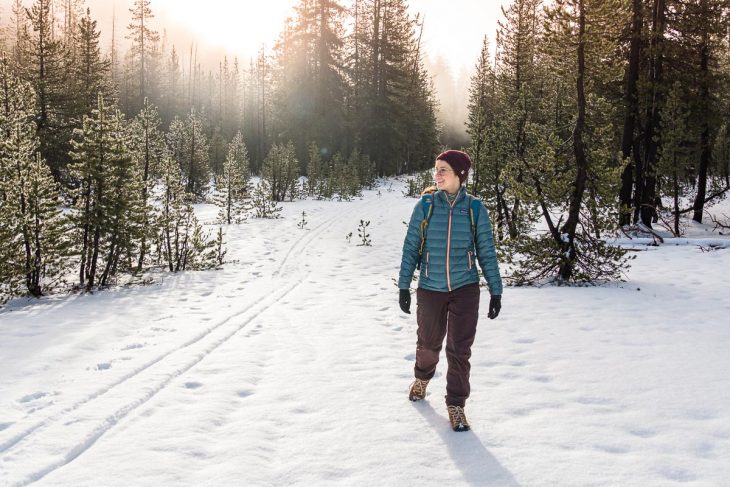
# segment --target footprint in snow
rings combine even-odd
[[[198,382],[186,382],[184,385],[185,388],[190,389],[195,389],[199,388],[203,386],[203,384]]]
[[[244,398],[249,396],[253,394],[253,392],[248,390],[240,390],[236,392],[236,395],[241,398]]]
[[[173,332],[177,330],[173,328],[167,328],[153,327],[149,330],[156,332]]]
[[[6,429],[12,425],[13,424],[15,423],[10,422],[6,423],[2,422],[0,422],[0,431],[2,431]]]
[[[415,361],[415,353],[412,353],[405,356],[404,359],[410,361]]]
[[[518,339],[514,340],[514,343],[525,344],[531,344],[535,342],[535,340],[534,339],[526,338],[521,338],[523,339]]]
[[[629,430],[628,431],[629,434],[642,438],[650,438],[656,436],[657,432],[651,429],[647,429],[638,428]]]
[[[23,403],[28,403],[35,400],[45,397],[47,394],[46,392],[34,392],[36,393],[29,394],[25,396],[18,400],[18,402]]]
[[[100,363],[96,365],[96,370],[107,370],[111,368],[111,363],[107,363]]]
[[[126,346],[121,349],[122,351],[126,351],[136,349],[143,348],[144,346],[144,344],[138,343],[133,343]]]

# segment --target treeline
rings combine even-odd
[[[323,160],[330,161],[337,152],[346,160],[355,149],[372,160],[380,177],[428,165],[437,145],[435,103],[420,48],[420,23],[408,17],[405,0],[357,0],[347,9],[336,0],[301,0],[286,23],[272,53],[261,50],[255,58],[242,63],[237,59],[221,59],[216,69],[208,70],[197,56],[197,46],[172,46],[155,22],[154,1],[135,0],[131,12],[131,21],[125,30],[114,24],[110,49],[99,45],[100,30],[82,0],[34,0],[30,8],[25,8],[20,0],[15,0],[6,22],[5,48],[14,72],[32,85],[38,97],[37,120],[42,153],[57,180],[68,186],[75,184],[68,171],[71,133],[95,104],[100,91],[108,105],[117,106],[128,118],[138,114],[145,100],[158,107],[163,131],[195,110],[208,141],[209,161],[207,171],[219,176],[226,156],[226,146],[240,130],[251,157],[251,170],[257,175],[272,145],[293,142],[301,174],[306,174],[308,152],[311,142],[321,148]],[[123,54],[118,48],[123,35],[130,48]],[[351,32],[345,34],[344,23],[352,24]]]
[[[513,282],[526,283],[555,278],[561,282],[619,278],[626,265],[624,251],[606,245],[602,238],[620,228],[631,236],[650,231],[660,221],[680,235],[679,216],[690,213],[695,221],[702,222],[705,207],[724,197],[730,186],[730,3],[726,0],[515,0],[504,12],[497,34],[494,62],[486,38],[471,82],[468,129],[472,142],[470,152],[475,162],[472,190],[484,199],[496,221],[496,233],[508,262],[514,265]]]
[[[423,65],[416,19],[408,18],[405,2],[396,0],[357,0],[350,10],[330,0],[301,0],[272,53],[261,52],[245,66],[224,58],[216,71],[205,71],[192,46],[184,66],[178,49],[158,33],[150,0],[136,0],[131,8],[132,20],[125,30],[130,50],[120,54],[116,24],[110,50],[102,49],[98,25],[81,0],[35,0],[29,8],[14,0],[0,43],[0,295],[0,300],[26,293],[37,297],[53,289],[70,285],[87,291],[125,280],[140,279],[148,269],[163,268],[172,271],[218,267],[224,261],[223,232],[208,236],[195,217],[192,203],[212,200],[221,207],[217,222],[230,224],[251,216],[275,218],[280,210],[275,202],[305,197],[350,199],[379,175],[393,174],[430,164],[437,142],[433,94]],[[343,22],[353,22],[352,34],[345,35]],[[250,183],[253,174],[261,175],[259,185]]]

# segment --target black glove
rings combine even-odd
[[[489,309],[488,316],[491,320],[498,316],[501,309],[501,295],[494,295],[496,296],[491,296],[489,304]]]
[[[399,303],[401,310],[405,313],[410,314],[411,297],[409,289],[399,289]]]

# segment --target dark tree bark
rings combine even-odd
[[[637,174],[636,186],[638,190],[636,200],[639,204],[635,210],[636,212],[635,220],[651,228],[653,218],[655,214],[656,186],[656,165],[659,155],[661,144],[660,138],[661,132],[661,107],[663,100],[661,85],[663,81],[663,44],[666,10],[665,0],[655,0],[653,9],[652,28],[652,33],[650,45],[650,98],[647,106],[646,123],[644,134],[644,162],[641,174]]]
[[[697,192],[693,207],[694,211],[693,216],[694,221],[701,223],[703,218],[703,212],[706,194],[708,169],[710,160],[710,130],[708,116],[703,116],[700,122],[701,129],[700,138],[700,160],[697,185]],[[710,97],[708,82],[709,70],[709,35],[706,28],[702,35],[702,42],[700,48],[700,77],[701,81],[700,96],[700,103],[703,108],[703,113],[709,113]],[[704,12],[707,8],[707,0],[702,0],[701,3]]]
[[[633,177],[634,165],[631,161],[631,152],[634,145],[634,134],[638,117],[638,94],[637,83],[639,76],[639,63],[641,52],[642,4],[642,0],[632,0],[632,18],[631,37],[629,53],[629,63],[626,78],[626,91],[624,96],[625,106],[625,114],[621,148],[623,160],[628,160],[621,177],[622,183],[620,193],[620,203],[619,224],[623,226],[631,223],[632,192],[634,183]]]
[[[586,25],[585,10],[583,0],[578,0],[579,15],[578,19],[579,33],[577,53],[578,69],[576,84],[578,114],[572,136],[576,167],[576,173],[569,205],[568,217],[560,232],[564,235],[561,244],[566,257],[560,265],[559,275],[562,280],[569,280],[572,276],[576,258],[575,241],[575,236],[579,219],[582,201],[587,179],[587,161],[583,139],[583,133],[585,126],[586,99],[585,94],[585,29]]]

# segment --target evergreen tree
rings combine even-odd
[[[65,56],[65,46],[53,36],[54,20],[51,11],[51,0],[35,0],[30,9],[25,9],[31,26],[22,30],[23,39],[20,45],[26,50],[22,55],[22,64],[18,66],[23,74],[25,80],[30,81],[34,88],[37,98],[37,110],[36,121],[41,144],[41,153],[48,162],[57,181],[67,181],[66,168],[68,161],[68,142],[71,132],[71,128],[66,111],[69,99],[66,69],[68,62]]]
[[[140,178],[139,182],[141,191],[139,199],[142,221],[141,221],[138,264],[136,268],[137,272],[142,270],[149,255],[149,250],[151,243],[154,239],[155,231],[153,224],[153,208],[152,201],[150,196],[154,186],[154,181],[159,174],[161,162],[166,155],[166,150],[164,136],[160,129],[161,122],[157,108],[145,98],[142,111],[129,123],[129,150],[136,168],[135,173]]]
[[[75,91],[73,95],[78,101],[76,102],[74,118],[79,121],[82,119],[83,115],[91,111],[96,105],[98,93],[102,93],[107,103],[110,101],[113,90],[109,82],[111,65],[110,61],[102,57],[99,43],[100,33],[97,29],[97,22],[91,19],[89,8],[80,20],[75,36],[74,43],[78,47],[72,68],[75,85]]]
[[[161,85],[162,87],[160,97],[160,113],[162,121],[165,126],[169,126],[175,115],[181,114],[181,102],[183,99],[183,76],[181,70],[179,57],[174,44],[165,63]]]
[[[129,153],[127,135],[123,126],[123,118],[117,107],[105,105],[103,98],[99,95],[96,108],[84,119],[83,128],[74,130],[71,172],[73,177],[80,183],[75,193],[76,205],[72,217],[78,232],[78,252],[80,256],[79,283],[90,291],[97,285],[106,286],[117,272],[123,254],[128,258],[129,268],[136,240],[139,236],[141,187]]]
[[[357,20],[350,41],[350,61],[348,70],[354,83],[349,108],[355,133],[354,139],[359,141],[358,145],[376,165],[376,172],[379,176],[417,169],[431,163],[436,146],[436,133],[435,106],[431,85],[422,66],[420,47],[415,37],[416,22],[409,18],[405,0],[359,0],[356,5]]]
[[[280,217],[281,207],[277,206],[276,202],[272,199],[272,188],[270,184],[267,180],[262,178],[252,191],[252,205],[254,213],[252,214],[257,218],[264,218],[275,219]]]
[[[315,142],[311,142],[309,148],[308,154],[307,175],[307,192],[310,197],[316,194],[322,178],[323,162],[321,156],[321,151]]]
[[[157,77],[158,43],[160,39],[159,33],[151,27],[154,14],[150,7],[150,0],[135,0],[133,6],[129,10],[132,16],[131,21],[127,28],[128,32],[126,38],[133,42],[128,54],[130,89],[128,93],[128,110],[134,113],[141,109],[144,99],[150,97],[155,97],[157,93],[156,89]]]
[[[176,162],[169,157],[163,157],[161,167],[160,190],[156,194],[157,221],[156,225],[159,233],[158,244],[158,260],[171,272],[178,272],[186,270],[200,270],[216,268],[221,265],[224,253],[222,235],[220,230],[216,240],[212,240],[205,233],[194,212],[190,196],[185,190],[185,186],[180,169]]]
[[[271,190],[271,199],[275,202],[283,201],[288,197],[291,201],[296,197],[299,168],[299,164],[295,152],[293,144],[290,142],[286,144],[274,144],[269,152],[264,162],[262,169],[262,179],[266,180]]]
[[[481,52],[475,68],[475,72],[471,79],[469,94],[467,133],[471,139],[471,146],[469,152],[473,165],[471,184],[471,193],[482,195],[492,192],[492,186],[485,178],[491,174],[499,178],[498,169],[487,168],[487,141],[494,118],[494,73],[490,61],[488,40],[485,35],[483,42]],[[498,211],[492,214],[497,215]]]
[[[275,69],[275,114],[278,131],[285,138],[293,142],[299,160],[305,161],[309,143],[313,142],[333,153],[340,148],[343,133],[345,81],[343,75],[343,55],[344,35],[342,23],[345,10],[336,0],[301,0],[295,8],[295,17],[285,28],[276,48]]]
[[[246,218],[249,207],[248,200],[250,196],[249,173],[249,164],[247,151],[241,133],[238,132],[229,146],[221,177],[218,179],[218,183],[215,201],[220,208],[218,215],[218,221],[229,224],[238,223]]]
[[[186,191],[192,195],[197,200],[202,200],[208,188],[210,171],[208,166],[209,156],[209,150],[204,128],[203,120],[196,110],[192,109],[184,121],[176,118],[171,124],[167,136],[169,149],[174,160],[178,163],[186,181]]]
[[[59,207],[59,193],[48,166],[37,151],[39,143],[36,133],[35,114],[35,95],[31,86],[10,73],[9,61],[5,58],[0,58],[0,169],[0,219],[3,223],[0,232],[0,299],[20,293],[21,287],[32,296],[41,296],[61,280],[64,269],[63,257],[66,249],[65,222]]]
[[[681,84],[677,80],[668,93],[665,109],[666,116],[663,125],[663,146],[661,155],[657,165],[659,177],[661,196],[666,196],[672,199],[672,219],[670,228],[676,237],[681,235],[680,219],[681,215],[680,200],[684,193],[684,189],[689,179],[688,169],[695,152],[687,146],[685,142],[691,130],[689,122],[689,113],[684,101],[689,98],[686,94]]]
[[[601,237],[612,228],[608,201],[614,201],[618,190],[618,167],[612,165],[614,149],[617,143],[620,100],[601,97],[606,85],[620,79],[622,67],[613,54],[618,32],[611,21],[617,13],[625,14],[619,2],[596,2],[589,0],[556,0],[546,11],[545,23],[538,22],[536,2],[516,2],[506,11],[507,21],[502,27],[497,44],[502,46],[496,77],[497,110],[486,143],[486,160],[505,161],[500,165],[487,163],[489,178],[495,178],[493,198],[486,203],[497,207],[499,234],[502,221],[511,232],[502,245],[508,261],[517,267],[510,278],[519,284],[551,279],[563,283],[619,278],[626,263],[623,250],[607,246]],[[544,234],[533,229],[541,218],[547,230]],[[544,33],[536,28],[544,25]]]

